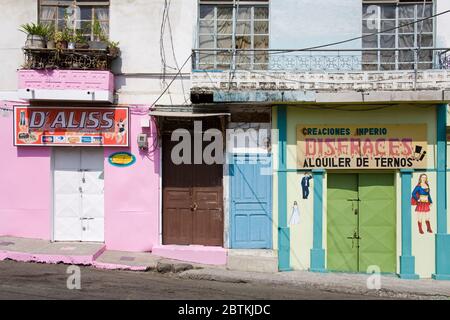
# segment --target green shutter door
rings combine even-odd
[[[396,270],[396,212],[394,178],[394,174],[359,174],[359,190],[360,206],[359,229],[360,242],[359,271],[363,273],[367,271],[368,266],[375,265],[380,267],[381,272],[394,273]]]
[[[357,228],[357,217],[354,212],[359,202],[351,200],[358,199],[358,174],[329,174],[327,180],[327,269],[335,271],[358,271],[357,266],[357,244],[355,240],[352,246],[352,240],[347,237],[352,237]]]

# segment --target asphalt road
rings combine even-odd
[[[210,299],[219,300],[226,299],[237,300],[262,299],[375,299],[371,297],[337,293],[311,289],[285,286],[272,286],[250,283],[227,283],[202,280],[189,280],[179,279],[173,274],[161,274],[153,272],[137,272],[100,270],[89,267],[81,267],[81,289],[68,290],[67,285],[67,265],[53,265],[30,263],[22,263],[10,261],[0,261],[0,299],[138,299],[153,300],[164,299],[195,300]]]

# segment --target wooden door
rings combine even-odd
[[[194,141],[193,136],[193,122],[184,122],[172,127],[167,131],[163,132],[163,168],[162,172],[163,176],[163,244],[223,246],[223,190],[222,183],[223,173],[222,164],[208,165],[204,163],[200,164],[193,164]],[[191,133],[192,164],[183,164],[177,165],[172,162],[171,155],[173,147],[179,143],[171,141],[171,130],[178,128],[188,129]],[[206,119],[203,123],[203,130],[210,128],[221,128],[218,120]],[[209,143],[203,142],[203,147]]]

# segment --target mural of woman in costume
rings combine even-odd
[[[419,233],[424,234],[423,228],[422,227],[424,219],[426,224],[428,234],[429,233],[433,233],[430,223],[430,208],[432,201],[430,194],[430,189],[428,181],[428,178],[426,174],[421,174],[418,183],[412,192],[411,205],[416,206],[415,210],[417,217]]]

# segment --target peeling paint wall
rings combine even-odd
[[[310,91],[328,92],[345,91],[356,91],[360,90],[371,91],[409,91],[414,90],[414,84],[416,79],[413,71],[369,72],[333,72],[329,73],[297,72],[282,72],[268,71],[264,73],[256,74],[252,72],[240,71],[233,73],[232,81],[230,83],[230,73],[226,71],[224,72],[197,72],[193,74],[192,79],[193,91],[211,90],[209,91],[231,90],[229,94],[235,94],[258,91],[268,91],[265,95],[269,95],[270,91],[281,90],[290,91],[294,90],[301,91],[305,91],[305,95]],[[417,77],[417,90],[433,90],[450,89],[450,72],[446,70],[430,70],[426,71],[419,71]],[[286,98],[289,98],[289,92],[286,92]]]

